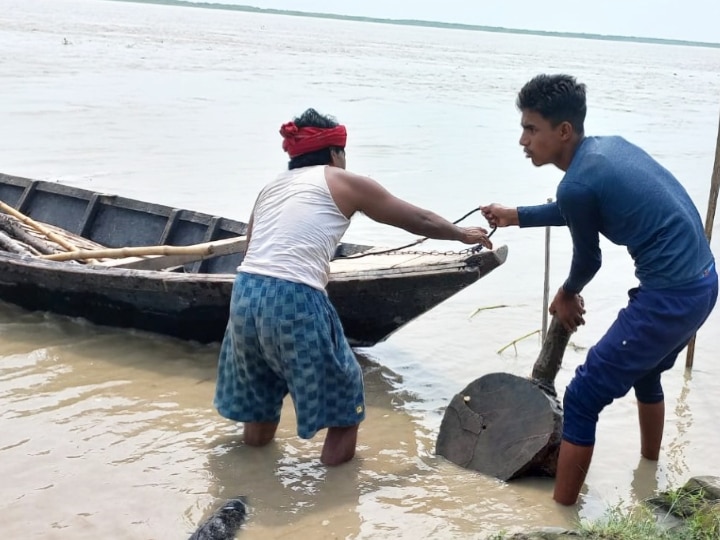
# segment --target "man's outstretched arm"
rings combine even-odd
[[[552,226],[562,226],[566,224],[564,219],[558,208],[557,204],[553,202],[541,205],[518,207],[517,208],[505,206],[495,203],[481,207],[482,213],[492,227],[505,227],[510,226],[529,227]]]

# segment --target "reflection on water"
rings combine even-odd
[[[633,479],[631,483],[631,488],[629,504],[634,505],[638,504],[656,494],[659,489],[659,482],[658,475],[661,471],[660,470],[658,461],[653,461],[640,457],[638,464],[633,473]]]
[[[693,416],[688,401],[692,379],[692,371],[685,370],[683,378],[683,385],[674,410],[669,416],[676,432],[667,445],[667,454],[669,458],[669,470],[673,473],[675,477],[681,478],[686,474],[689,469],[688,465],[685,461],[684,456],[692,440],[688,436],[693,424]],[[678,360],[683,362],[683,357]]]

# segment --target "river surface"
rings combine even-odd
[[[515,95],[525,81],[540,72],[570,72],[588,85],[588,133],[619,134],[644,147],[680,178],[705,218],[718,125],[720,49],[447,30],[96,0],[0,0],[0,171],[246,220],[259,189],[286,165],[277,129],[310,105],[348,125],[348,168],[376,178],[395,194],[455,220],[481,203],[538,204],[553,196],[562,173],[550,168],[534,169],[521,153]],[[442,414],[452,396],[478,377],[498,370],[527,376],[541,346],[536,334],[499,353],[509,343],[540,328],[543,308],[544,230],[499,230],[492,240],[509,246],[508,263],[376,346],[358,351],[366,376],[368,415],[360,430],[357,460],[329,471],[318,463],[322,437],[306,442],[296,437],[293,408],[287,402],[275,444],[260,450],[243,447],[238,426],[219,417],[211,406],[218,346],[194,344],[0,305],[0,503],[3,537],[57,539],[184,539],[223,499],[246,494],[253,510],[241,538],[482,538],[489,533],[545,526],[571,527],[580,519],[597,519],[610,505],[626,506],[695,475],[719,474],[720,311],[715,311],[698,336],[693,370],[684,370],[685,353],[664,379],[668,414],[660,462],[641,461],[634,398],[618,399],[601,414],[595,457],[577,508],[565,509],[551,502],[552,481],[534,479],[505,483],[459,468],[433,454]],[[562,392],[588,348],[604,333],[636,282],[626,250],[603,242],[603,267],[585,291],[587,322],[573,337],[556,384]],[[358,216],[344,240],[393,246],[412,242],[413,236]],[[550,289],[556,291],[566,276],[571,253],[568,231],[554,228],[551,240]],[[461,249],[462,245],[430,241],[428,249]],[[477,213],[466,222],[482,224]]]

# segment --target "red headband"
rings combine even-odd
[[[280,129],[280,133],[283,138],[282,149],[288,153],[291,158],[307,153],[330,147],[337,147],[344,148],[346,144],[347,134],[345,126],[339,125],[333,128],[303,127],[298,127],[292,121],[282,125]]]

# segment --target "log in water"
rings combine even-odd
[[[562,431],[562,410],[554,389],[554,380],[559,370],[570,334],[553,318],[544,344],[532,372],[532,378],[525,378],[506,373],[487,374],[475,380],[453,398],[445,411],[436,443],[436,453],[461,466],[504,480],[509,480],[525,476],[555,476]]]

